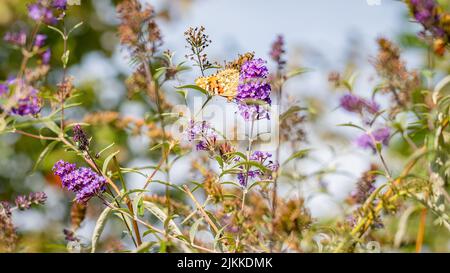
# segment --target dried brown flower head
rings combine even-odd
[[[210,198],[212,198],[213,202],[216,203],[223,201],[223,188],[218,179],[215,175],[208,173],[203,182],[203,186],[205,191]]]
[[[352,193],[352,198],[355,202],[359,204],[363,204],[370,195],[375,189],[374,184],[377,177],[376,171],[378,170],[378,166],[374,164],[372,164],[369,170],[363,173],[359,180],[358,181],[356,186],[356,190]]]
[[[416,89],[420,87],[420,79],[418,73],[408,71],[404,62],[401,58],[399,48],[390,41],[384,38],[380,38],[377,40],[379,47],[378,56],[372,62],[379,76],[383,80],[381,92],[393,94],[394,102],[391,110],[391,114],[394,115],[401,109],[408,108],[412,101],[412,94]]]
[[[147,5],[144,7],[140,4],[138,0],[125,0],[117,5],[117,12],[121,22],[118,28],[120,42],[131,49],[133,53],[142,54],[148,54],[153,55],[162,44],[162,36],[159,28],[155,20],[155,14],[154,9],[151,5]]]
[[[195,62],[199,67],[202,73],[206,70],[214,66],[208,59],[207,55],[204,51],[210,44],[212,42],[207,34],[205,34],[205,29],[202,25],[201,27],[196,27],[194,28],[190,27],[184,34],[186,40],[188,44],[187,48],[190,48],[190,53],[185,56]]]
[[[70,213],[71,226],[72,230],[77,230],[80,226],[82,222],[85,218],[86,214],[87,205],[76,202],[75,201],[72,205]]]
[[[13,252],[15,251],[18,238],[16,232],[16,230],[14,226],[11,218],[11,214],[9,204],[5,202],[1,202],[0,205],[0,252]]]

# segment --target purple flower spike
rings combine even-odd
[[[382,145],[387,146],[389,142],[390,134],[390,129],[386,127],[385,128],[381,128],[376,130],[372,132],[365,133],[359,137],[357,138],[356,143],[360,148],[367,149],[369,148],[376,152],[376,145],[379,143],[384,144]]]
[[[188,127],[186,131],[187,138],[189,142],[198,141],[195,148],[198,150],[208,151],[209,150],[213,150],[218,136],[209,123],[205,121],[196,122],[193,120],[191,120]]]
[[[386,127],[377,130],[372,133],[373,136],[375,140],[376,141],[383,144],[383,145],[387,146],[389,142],[390,133],[390,129]]]
[[[29,194],[29,198],[30,202],[36,205],[41,205],[45,204],[45,203],[47,199],[47,195],[43,192],[34,192],[36,193],[31,193]]]
[[[362,114],[364,111],[369,113],[372,114],[376,114],[380,109],[380,107],[378,103],[377,103],[373,100],[367,100],[353,94],[347,94],[340,98],[340,106],[344,109],[349,112],[358,113]]]
[[[42,47],[44,45],[45,41],[47,38],[47,36],[43,34],[37,34],[35,40],[34,45],[37,47]]]
[[[432,33],[437,36],[440,37],[445,35],[445,30],[441,27],[440,22],[440,15],[438,9],[438,3],[434,0],[410,0],[410,4],[411,10],[416,21],[423,25],[424,28]]]
[[[19,210],[25,210],[30,208],[31,207],[31,203],[27,196],[23,195],[21,195],[16,197],[15,202],[16,205]]]
[[[76,164],[66,162],[62,160],[60,160],[56,162],[52,169],[55,175],[60,176],[58,177],[63,177],[72,172],[76,169]]]
[[[55,24],[57,20],[54,14],[52,9],[51,9],[42,2],[40,1],[36,1],[38,2],[28,5],[28,13],[29,17],[35,21],[42,21],[47,24]]]
[[[14,45],[20,46],[24,46],[26,43],[27,34],[23,31],[19,31],[21,32],[7,32],[4,37],[4,41]]]
[[[64,10],[66,10],[67,6],[67,0],[53,0],[52,2],[52,6],[57,9]]]
[[[250,180],[256,181],[260,181],[266,179],[272,179],[272,172],[277,171],[280,164],[275,163],[271,160],[272,154],[268,152],[256,151],[251,154],[250,159],[251,160],[259,163],[269,170],[265,172],[259,169],[252,169],[247,172],[243,171],[237,175],[238,182],[242,187],[246,188]],[[248,179],[247,177],[248,174]]]
[[[42,57],[42,63],[44,64],[48,64],[50,63],[51,55],[51,50],[49,48],[42,54],[41,59]]]
[[[6,110],[9,114],[16,115],[24,116],[29,115],[36,115],[40,112],[41,108],[41,100],[38,95],[39,91],[29,85],[25,84],[24,81],[13,78],[14,79],[7,80],[5,84],[0,84],[0,96],[8,95],[11,87],[16,88],[13,86],[19,86],[18,90],[13,96],[14,104],[11,108]]]
[[[375,114],[379,112],[380,110],[380,105],[376,102],[373,100],[367,101],[369,100],[364,100],[365,110],[369,112],[371,114]]]
[[[269,53],[272,60],[277,63],[278,67],[278,69],[282,69],[286,63],[286,62],[287,61],[283,60],[283,56],[285,53],[284,44],[284,39],[282,35],[278,35],[275,41],[273,42],[270,53]]]
[[[241,74],[240,76],[242,80],[260,78],[266,78],[268,75],[268,69],[266,66],[266,61],[260,58],[257,59],[248,61],[243,64],[241,70]]]
[[[79,124],[78,124],[74,126],[73,131],[74,135],[73,138],[74,142],[76,142],[81,151],[83,151],[88,150],[89,146],[89,142],[90,142],[85,131],[83,130]]]
[[[12,108],[11,111],[12,114],[23,116],[30,115],[35,115],[39,113],[41,109],[40,100],[38,96],[38,92],[35,88],[30,87],[28,94],[21,95],[21,96],[17,101],[17,105]]]
[[[76,194],[76,202],[84,204],[87,202],[94,196],[99,194],[105,190],[106,183],[106,179],[102,176],[99,175],[90,168],[82,167],[77,169],[75,164],[68,163],[61,160],[56,162],[53,168],[54,174],[60,177],[62,182],[63,187]]]
[[[361,112],[362,108],[362,99],[359,97],[355,95],[351,94],[347,94],[340,98],[340,104],[342,108],[349,112]]]
[[[267,80],[268,72],[265,61],[261,59],[254,59],[246,62],[242,65],[240,75],[241,84],[239,84],[236,99],[240,111],[245,120],[249,120],[253,118],[260,119],[269,118],[269,114],[266,108],[271,104],[270,94],[271,92],[271,86]],[[249,104],[248,101],[257,101],[260,103],[253,104]]]
[[[36,21],[37,21],[41,20],[44,14],[44,10],[43,9],[39,4],[35,3],[28,6],[28,14],[30,18]]]

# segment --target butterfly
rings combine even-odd
[[[248,52],[242,55],[239,54],[237,59],[231,62],[227,63],[225,67],[228,68],[232,68],[240,71],[243,64],[254,59],[254,53],[252,52]]]
[[[206,90],[210,95],[215,96],[221,96],[227,98],[229,102],[236,96],[239,83],[239,76],[242,65],[246,62],[253,59],[255,53],[246,53],[243,55],[239,55],[239,57],[235,60],[226,64],[224,69],[218,71],[214,74],[210,76],[197,78],[195,81],[196,85]]]

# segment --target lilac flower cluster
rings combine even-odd
[[[190,142],[197,141],[196,148],[197,150],[210,151],[215,149],[215,145],[218,137],[216,132],[212,128],[208,122],[204,121],[196,122],[193,120],[191,120],[186,131],[187,137]]]
[[[21,32],[7,32],[4,37],[4,41],[13,45],[18,46],[25,46],[27,37],[27,34],[23,31],[19,31]],[[38,49],[43,47],[47,37],[45,34],[37,34],[35,38],[33,46]],[[40,53],[40,55],[42,64],[47,64],[50,62],[51,52],[49,48]]]
[[[360,97],[353,94],[347,94],[340,98],[340,106],[348,112],[357,113],[361,115],[363,119],[365,124],[372,126],[373,121],[367,120],[364,114],[369,114],[373,115],[377,114],[380,110],[380,106],[373,100],[368,100]],[[380,127],[377,129],[372,131],[368,131],[361,135],[356,139],[356,145],[364,149],[371,149],[375,152],[378,143],[387,146],[389,142],[390,134],[390,129],[387,127]]]
[[[39,113],[41,109],[41,101],[38,95],[38,90],[31,86],[26,84],[22,81],[18,81],[17,79],[10,79],[5,83],[0,85],[0,97],[8,96],[12,88],[18,88],[14,90],[13,98],[14,100],[14,106],[9,110],[10,114],[18,115],[22,116],[31,115],[35,115]]]
[[[266,108],[271,104],[270,94],[271,92],[271,86],[267,80],[268,72],[265,61],[261,59],[255,59],[246,62],[241,66],[240,79],[241,82],[238,87],[236,99],[240,111],[245,120],[251,120],[252,118],[261,119],[269,118],[269,114]]]
[[[0,96],[3,96],[8,94],[9,90],[8,85],[4,84],[0,84]]]
[[[89,168],[83,167],[77,168],[75,164],[69,163],[62,160],[57,161],[52,169],[54,174],[60,177],[62,182],[63,187],[75,193],[76,193],[76,201],[83,204],[90,200],[93,196],[97,195],[104,191],[106,187],[106,179],[102,176],[99,175]]]
[[[371,132],[367,132],[363,134],[357,138],[356,143],[359,147],[366,149],[372,149],[375,153],[377,144],[381,143],[382,145],[387,146],[389,142],[390,134],[390,130],[388,127],[384,127],[375,130]]]
[[[271,153],[259,151],[255,151],[250,157],[250,160],[259,163],[268,169],[268,172],[264,172],[260,169],[254,170],[249,170],[245,172],[239,173],[237,176],[239,182],[242,187],[246,188],[250,179],[257,180],[272,179],[272,173],[278,169],[279,165],[278,163],[274,163],[270,158],[273,157]]]
[[[25,195],[21,195],[16,197],[15,202],[16,205],[19,210],[24,210],[28,209],[33,205],[44,205],[47,199],[47,195],[43,192],[34,192],[36,193],[31,193],[27,196]]]
[[[353,94],[347,94],[340,98],[340,106],[344,109],[349,112],[359,113],[362,114],[365,112],[367,112],[371,114],[375,114],[380,110],[380,106],[373,100],[368,100],[360,97]]]
[[[269,54],[270,54],[271,59],[276,63],[277,63],[278,67],[279,70],[283,69],[286,63],[286,62],[283,58],[284,52],[285,54],[284,43],[284,39],[282,35],[278,35],[276,39],[273,43]]]
[[[50,63],[51,55],[51,51],[49,48],[47,49],[42,53],[41,57],[42,63],[46,65]]]
[[[35,88],[31,88],[29,92],[24,96],[20,97],[17,102],[16,106],[11,109],[11,113],[17,115],[23,116],[30,115],[35,115],[39,113],[41,109],[40,100],[38,96],[38,92]]]
[[[28,14],[30,18],[36,21],[41,21],[47,24],[55,24],[62,14],[56,14],[66,10],[67,6],[67,0],[54,0],[50,1],[46,0],[38,0],[28,6]]]
[[[25,32],[24,31],[20,31],[18,32],[8,32],[3,36],[4,41],[13,45],[20,46],[24,46],[26,43],[27,36]]]
[[[47,38],[48,37],[44,34],[37,34],[35,38],[34,45],[35,46],[39,48],[43,46]]]

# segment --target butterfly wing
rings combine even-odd
[[[217,73],[216,77],[220,87],[218,95],[225,97],[230,101],[231,100],[236,96],[239,83],[239,71],[235,69],[226,69]]]
[[[239,71],[235,69],[226,69],[220,71],[215,74],[208,77],[201,77],[195,80],[196,85],[206,90],[211,95],[216,95],[220,96],[225,97],[229,100],[233,99],[236,95],[239,82]]]

